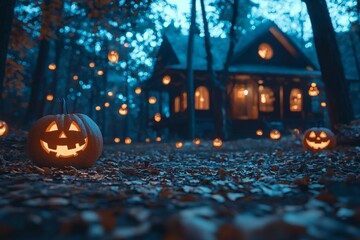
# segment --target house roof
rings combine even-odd
[[[288,43],[307,63],[315,69],[315,71],[311,71],[304,69],[262,65],[251,65],[243,64],[239,65],[231,64],[229,70],[231,72],[268,74],[304,75],[321,77],[317,56],[314,48],[305,48],[295,39],[282,32],[275,23],[268,21],[259,26],[254,30],[239,38],[236,45],[234,53],[234,59],[239,56],[250,47],[251,44],[272,29],[273,34],[280,34],[280,38],[283,37],[284,41]],[[168,42],[172,53],[177,61],[169,64],[164,63],[166,69],[182,70],[186,69],[188,36],[184,35],[177,29],[171,28],[166,31],[164,35],[164,40]],[[354,50],[351,45],[350,33],[338,35],[339,46],[343,61],[346,78],[350,80],[359,79],[354,56],[357,53],[360,62],[360,41],[353,41],[358,43]],[[213,56],[213,66],[215,71],[221,71],[224,65],[229,45],[229,39],[225,38],[211,38],[211,49]],[[207,71],[206,51],[203,37],[195,35],[194,39],[193,66],[194,70],[203,71]]]
[[[256,40],[268,32],[270,28],[276,29],[277,32],[285,37],[290,45],[294,47],[306,61],[310,65],[316,70],[318,66],[310,60],[300,47],[289,38],[277,27],[275,23],[269,21],[259,26],[253,31],[241,37],[237,42],[234,52],[234,59],[239,56]],[[184,35],[178,30],[171,28],[166,31],[164,35],[164,40],[168,42],[173,53],[178,61],[170,64],[166,64],[165,68],[168,69],[181,70],[186,69],[188,36]],[[235,64],[230,64],[229,72],[269,73],[278,74],[313,75],[320,76],[319,71],[311,71],[303,69],[300,71],[294,71],[294,69],[282,67],[261,65],[261,67],[249,66],[248,70],[246,65],[241,65],[235,66]],[[225,38],[210,38],[211,45],[211,49],[213,57],[213,67],[215,71],[219,71],[223,70],[224,65],[229,46],[229,39]],[[193,69],[199,71],[206,71],[207,69],[206,51],[204,41],[206,40],[198,35],[194,35]],[[256,67],[258,71],[254,71]],[[281,70],[278,73],[277,70]]]

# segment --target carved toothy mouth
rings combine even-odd
[[[306,138],[306,142],[308,145],[310,147],[317,150],[319,149],[323,149],[327,147],[330,143],[330,139],[325,142],[318,143],[310,141],[307,139]]]
[[[54,152],[55,153],[57,158],[66,158],[73,157],[77,156],[80,151],[84,151],[86,148],[88,144],[88,138],[86,137],[84,141],[85,141],[85,143],[81,145],[78,143],[76,143],[75,148],[70,149],[69,150],[68,145],[56,145],[56,149],[54,149],[50,148],[48,143],[44,141],[40,140],[40,143],[42,147],[48,154],[52,152]]]

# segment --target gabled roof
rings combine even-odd
[[[319,68],[318,63],[310,58],[306,53],[305,49],[300,44],[285,33],[273,22],[268,20],[257,27],[251,32],[242,36],[239,40],[234,52],[234,58],[240,58],[245,51],[250,48],[253,43],[264,36],[265,34],[270,33],[287,49],[287,51],[295,57],[299,57],[305,61],[307,65],[312,67],[313,69],[318,70]]]
[[[241,37],[237,41],[232,62],[229,69],[230,72],[246,73],[295,75],[304,75],[320,77],[321,75],[319,68],[318,60],[315,49],[302,47],[299,41],[283,32],[279,28],[274,22],[267,21]],[[240,64],[236,64],[235,60],[239,58],[248,49],[263,36],[270,33],[293,55],[297,56],[316,71],[310,71],[302,68],[298,68],[263,64],[261,66],[252,64],[248,64],[244,61]],[[179,29],[171,28],[165,31],[163,44],[157,57],[161,57],[162,65],[159,69],[166,70],[186,70],[188,36],[181,33]],[[350,35],[355,38],[359,38],[353,33],[341,33],[337,35],[340,51],[344,65],[345,75],[348,80],[359,80],[359,74],[356,66],[355,55],[360,60],[360,40],[354,39],[356,46],[352,46]],[[229,39],[225,38],[211,38],[211,49],[213,56],[213,66],[215,71],[222,71],[224,65],[229,45]],[[206,53],[204,39],[196,34],[194,38],[193,67],[195,71],[207,71]],[[155,70],[154,77],[158,74],[163,74]],[[159,58],[154,69],[159,65]],[[168,58],[177,59],[169,62]]]
[[[282,38],[286,40],[291,49],[295,49],[298,54],[311,66],[315,69],[317,69],[317,65],[311,62],[310,60],[301,49],[278,28],[275,23],[269,21],[262,24],[252,31],[241,37],[237,42],[234,53],[234,59],[240,56],[248,47],[262,36],[267,33],[272,29],[282,36]],[[186,69],[188,36],[183,34],[178,30],[172,27],[166,30],[164,36],[164,42],[169,43],[169,48],[166,52],[169,56],[162,56],[162,58],[167,58],[173,53],[175,53],[176,59],[180,62],[176,63],[165,63],[166,69],[178,70],[182,70]],[[223,70],[224,65],[229,46],[229,38],[210,38],[211,45],[211,49],[213,56],[213,66],[215,71],[219,71]],[[194,70],[201,71],[207,71],[207,66],[206,53],[204,39],[198,35],[194,35],[194,50],[193,54]],[[298,71],[294,68],[290,69],[282,68],[267,66],[261,66],[263,73],[271,73],[276,74],[278,69],[279,70],[278,74],[311,75],[319,76],[321,74],[317,71],[309,71],[305,69],[299,69],[302,71]],[[246,70],[245,65],[241,66],[233,64],[230,64],[230,72],[253,72],[253,69],[257,69],[256,65],[250,65]],[[261,74],[261,69],[256,72]],[[161,54],[164,54],[163,49]]]

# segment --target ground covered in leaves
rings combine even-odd
[[[339,147],[334,151],[312,153],[302,150],[300,143],[289,137],[276,142],[268,140],[241,140],[233,142],[225,142],[222,148],[214,149],[209,142],[204,142],[199,147],[187,142],[183,149],[176,149],[174,144],[156,144],[112,145],[106,146],[103,155],[95,167],[85,170],[70,168],[65,169],[41,168],[32,165],[25,152],[25,139],[20,137],[0,139],[0,239],[16,238],[29,239],[39,239],[62,238],[71,239],[94,238],[129,239],[194,239],[198,240],[231,239],[360,239],[360,147]]]

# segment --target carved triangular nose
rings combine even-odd
[[[64,132],[61,132],[60,136],[58,137],[61,138],[67,138],[67,137]]]

